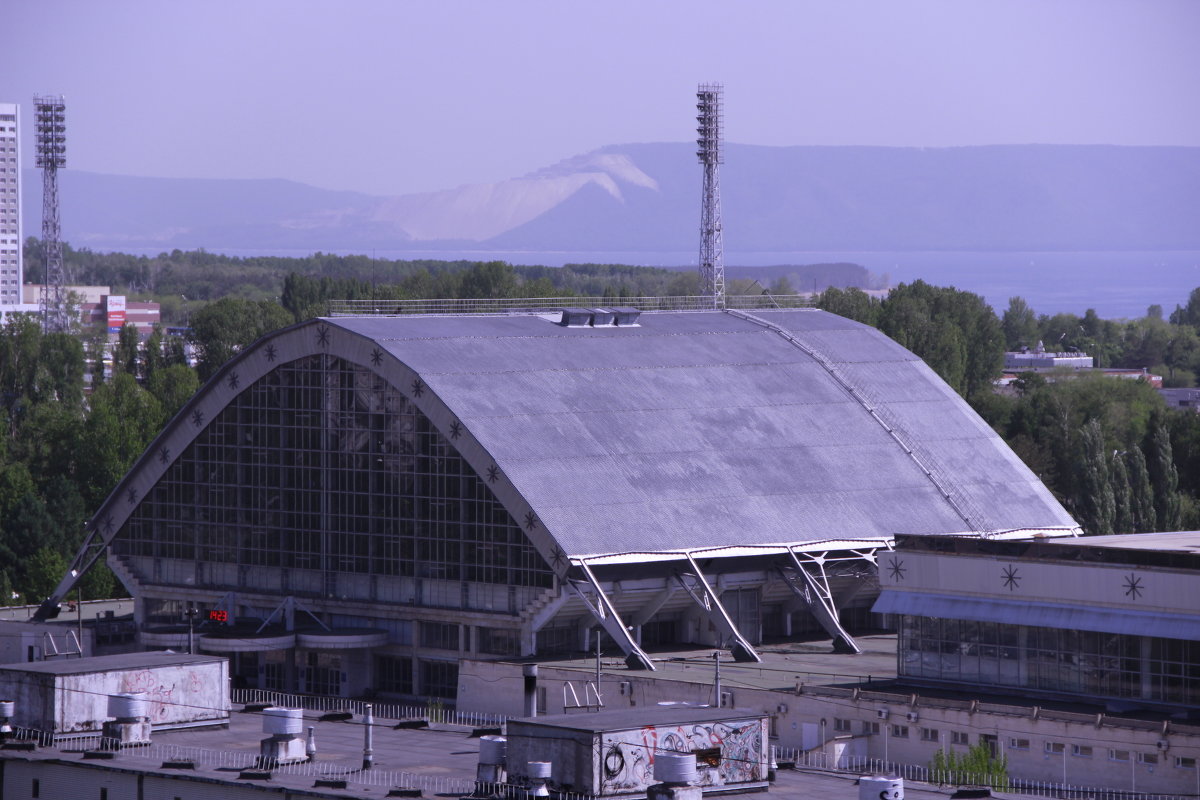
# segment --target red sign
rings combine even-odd
[[[228,620],[228,611],[221,609],[210,609],[208,616],[208,620],[220,623],[226,623]]]
[[[125,324],[126,318],[126,300],[125,296],[115,296],[111,295],[106,297],[106,307],[107,325],[111,331],[114,328],[118,330]]]

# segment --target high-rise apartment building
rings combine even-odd
[[[21,303],[21,286],[23,281],[20,177],[19,104],[0,103],[0,306],[11,306]]]

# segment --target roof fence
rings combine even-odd
[[[534,314],[567,308],[633,308],[643,312],[666,311],[708,311],[724,309],[765,310],[780,308],[815,308],[816,298],[812,295],[776,295],[765,294],[726,295],[718,305],[711,296],[600,297],[568,297],[386,300],[376,299],[328,300],[329,316],[400,315]]]

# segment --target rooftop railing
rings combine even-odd
[[[697,296],[613,297],[571,297],[456,299],[383,300],[379,299],[331,300],[327,303],[329,316],[401,315],[534,314],[566,308],[606,308],[631,307],[643,312],[664,311],[711,311],[717,309],[712,297]],[[787,295],[749,294],[745,295],[726,295],[722,308],[745,310],[765,310],[777,308],[804,308],[816,306],[813,295]]]

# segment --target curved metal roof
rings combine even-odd
[[[995,533],[1024,527],[1075,533],[1078,525],[988,425],[919,359],[874,329],[818,310],[643,313],[635,326],[565,327],[545,315],[342,317],[314,320],[267,335],[224,366],[166,427],[93,518],[92,528],[109,540],[178,455],[233,398],[277,365],[316,353],[334,354],[374,370],[413,401],[471,462],[557,572],[565,571],[569,558],[751,546],[890,539],[895,534]]]
[[[544,315],[332,318],[324,322],[369,339],[412,370],[496,464],[568,556],[837,539],[881,539],[897,533],[953,533],[1031,528],[1077,528],[1075,522],[1003,441],[925,363],[874,329],[819,310],[737,312],[645,313],[633,327],[563,327]]]

